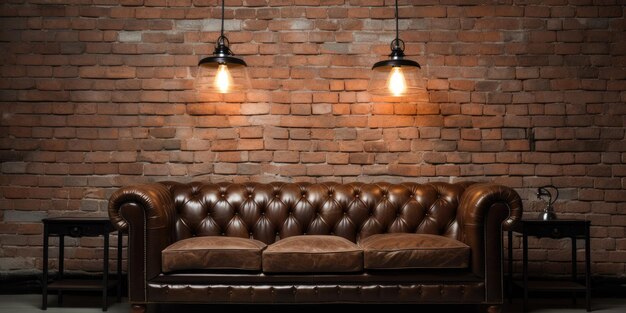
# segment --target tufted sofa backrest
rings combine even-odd
[[[307,234],[337,235],[356,242],[374,234],[396,232],[436,234],[458,239],[457,209],[462,193],[472,182],[450,183],[437,182],[421,184],[415,183],[392,184],[388,183],[351,183],[347,184],[329,183],[287,183],[279,182],[266,184],[260,183],[214,183],[194,182],[186,184],[166,181],[161,183],[172,192],[176,212],[174,241],[197,236],[222,235],[256,239],[269,244],[286,237]]]

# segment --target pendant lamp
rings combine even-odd
[[[368,87],[368,91],[372,94],[386,96],[393,96],[397,97],[415,94],[425,91],[424,84],[421,75],[421,67],[416,61],[405,59],[404,51],[405,47],[404,41],[399,38],[398,7],[398,1],[396,0],[395,5],[396,33],[396,38],[390,43],[391,52],[389,59],[377,62],[373,65],[370,79]]]
[[[222,1],[221,22],[221,29],[220,36],[216,42],[215,49],[212,56],[206,57],[199,61],[197,76],[195,81],[196,89],[202,92],[229,93],[246,91],[250,86],[247,70],[247,64],[243,59],[235,57],[229,47],[229,42],[227,38],[224,34],[224,0]]]

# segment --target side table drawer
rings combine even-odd
[[[546,223],[546,225],[528,224],[524,224],[524,231],[527,235],[531,236],[542,237],[548,237],[558,239],[558,238],[575,237],[584,237],[585,231],[585,224],[568,224]]]
[[[61,235],[74,237],[93,236],[99,236],[113,231],[113,229],[102,224],[85,224],[77,223],[75,224],[63,224],[65,225],[50,224],[48,230],[50,234],[57,235]]]

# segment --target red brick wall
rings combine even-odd
[[[559,216],[592,220],[593,274],[624,278],[626,274],[626,149],[624,124],[626,120],[626,24],[623,0],[534,0],[516,1],[400,0],[401,38],[405,40],[409,57],[422,63],[429,90],[426,96],[399,100],[373,99],[365,90],[371,65],[388,54],[394,31],[392,1],[374,0],[227,0],[226,27],[232,50],[248,62],[254,88],[246,94],[197,96],[192,81],[198,59],[211,54],[218,32],[220,11],[215,0],[81,0],[39,1],[7,0],[1,4],[0,131],[1,187],[0,210],[0,271],[41,268],[41,218],[66,214],[106,215],[107,197],[117,186],[157,180],[310,181],[424,181],[492,180],[513,187],[523,196],[528,217],[534,217],[543,205],[533,194],[538,186],[554,183],[562,192],[556,207]],[[531,270],[563,275],[569,254],[566,241],[533,240]],[[98,240],[84,239],[70,244],[68,269],[99,270]]]

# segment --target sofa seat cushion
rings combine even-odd
[[[368,237],[359,242],[359,246],[364,250],[364,269],[395,269],[418,268],[467,268],[469,263],[470,247],[462,242],[443,236],[424,234],[400,233],[376,234]]]
[[[266,244],[257,240],[237,237],[217,236],[199,236],[178,241],[165,248],[162,252],[162,268],[163,272],[168,272],[180,270],[194,270],[203,269],[207,270],[222,269],[249,270],[261,270],[262,251],[266,248]]]
[[[363,259],[362,249],[352,242],[340,236],[328,235],[302,235],[284,238],[268,246],[263,252],[263,271],[278,273],[301,272],[326,273],[335,272],[353,272],[362,271],[363,267]]]

